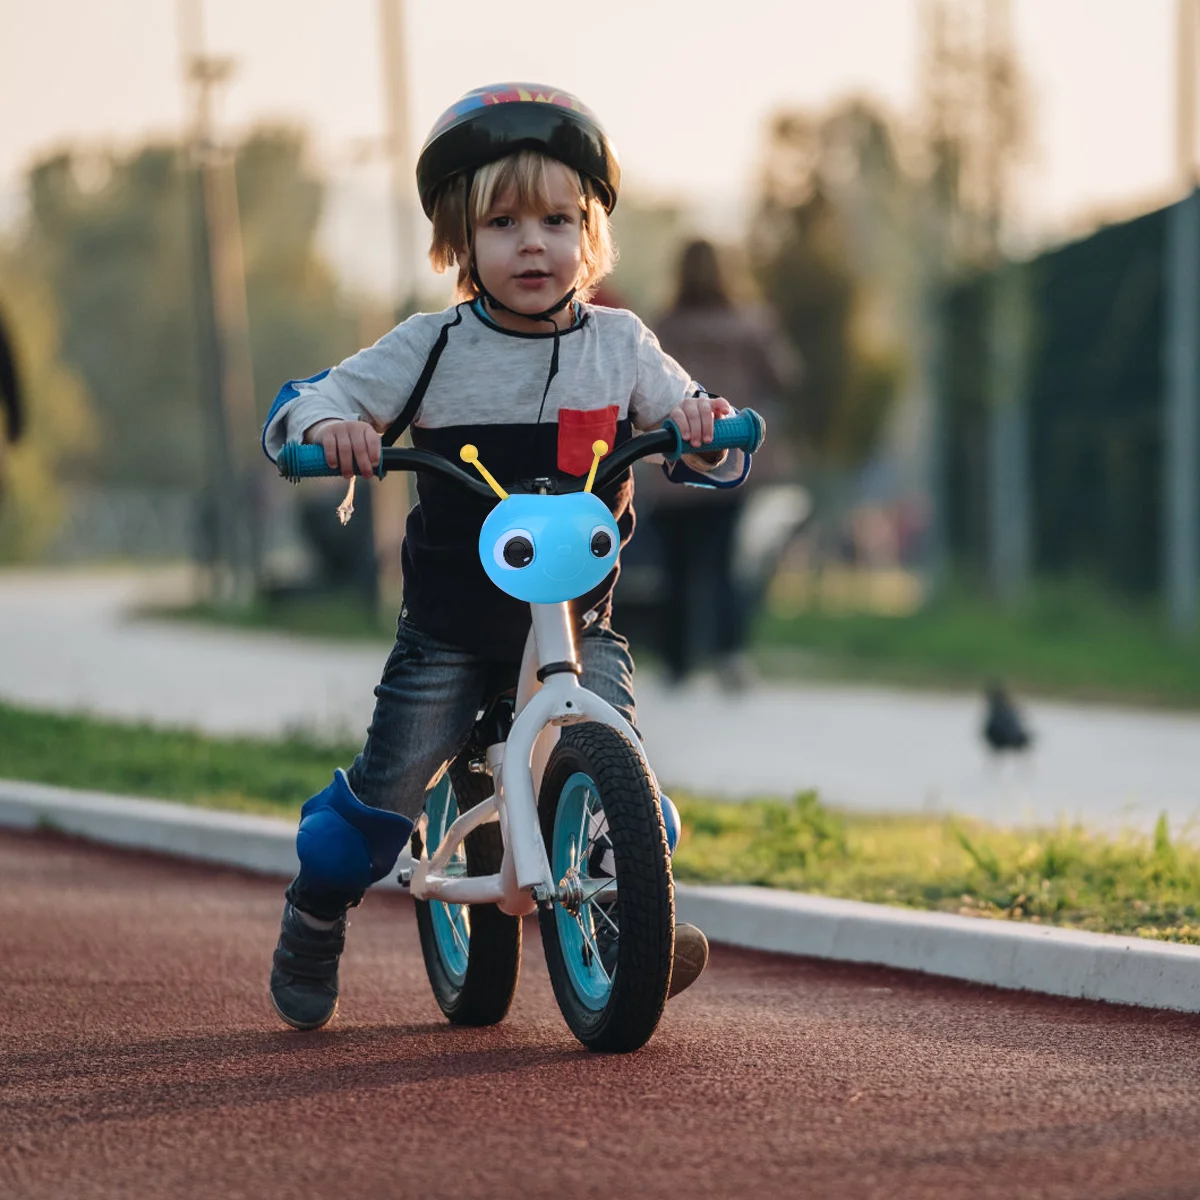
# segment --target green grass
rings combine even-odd
[[[712,883],[750,883],[945,912],[1035,921],[1077,928],[1200,943],[1200,850],[1185,841],[1172,841],[1164,819],[1153,837],[1107,837],[1076,827],[1012,831],[953,817],[860,815],[829,810],[809,791],[788,802],[766,799],[738,805],[671,792],[683,815],[685,834],[674,859],[679,880]],[[317,743],[300,737],[277,741],[214,738],[84,717],[35,713],[0,704],[0,777],[174,800],[215,808],[296,818],[301,802],[326,785],[335,766],[348,764],[358,746]]]
[[[908,616],[807,611],[791,615],[767,612],[760,622],[756,640],[765,669],[920,686],[979,686],[987,677],[998,676],[1018,691],[1089,700],[1181,707],[1200,707],[1200,637],[1182,644],[1169,637],[1159,611],[1148,605],[1125,604],[1080,584],[1036,587],[1027,602],[1008,610],[958,591]]]
[[[85,717],[30,712],[0,703],[0,776],[69,787],[174,800],[215,808],[293,816],[305,798],[327,785],[335,766],[349,764],[359,746],[322,744],[300,736],[278,741],[208,738],[191,732],[164,730]]]
[[[682,881],[709,883],[749,883],[935,911],[1038,922],[1091,931],[1119,933],[1200,944],[1200,848],[1172,840],[1164,816],[1153,837],[1099,835],[1077,826],[1011,831],[956,817],[850,815],[824,808],[813,792],[804,792],[790,802],[765,800],[736,805],[674,794],[686,830],[674,858],[675,876]]]

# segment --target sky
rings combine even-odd
[[[606,0],[602,5],[506,3],[488,0],[407,0],[412,136],[417,146],[441,110],[472,86],[503,79],[534,80],[575,91],[599,114],[620,151],[626,186],[649,198],[679,199],[711,213],[735,213],[749,194],[759,155],[764,118],[781,105],[821,107],[851,93],[869,94],[900,116],[913,113],[919,89],[917,0],[754,0]],[[1020,178],[1017,215],[1031,240],[1040,241],[1171,198],[1174,0],[1013,0],[1014,32],[1033,103],[1032,146]],[[369,156],[385,127],[378,0],[203,0],[207,50],[236,60],[236,71],[219,110],[221,125],[233,135],[265,120],[300,123],[311,129],[315,158],[333,183],[331,247],[351,273],[364,270],[361,230],[386,221],[383,167]],[[0,192],[11,204],[28,161],[55,146],[85,142],[130,146],[149,133],[170,135],[182,126],[185,104],[180,75],[176,0],[0,0],[0,43],[6,51],[0,78]]]

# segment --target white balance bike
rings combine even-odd
[[[599,584],[615,566],[620,534],[608,508],[591,490],[613,482],[641,456],[722,449],[757,450],[764,433],[763,421],[751,409],[715,422],[713,440],[702,447],[685,446],[674,424],[631,440],[599,463],[608,446],[598,442],[588,482],[535,479],[532,492],[508,495],[480,464],[472,446],[460,455],[483,475],[482,480],[437,454],[413,449],[384,449],[378,474],[397,469],[431,472],[499,502],[484,521],[479,546],[484,570],[501,589],[531,604],[531,627],[516,688],[493,699],[479,715],[467,746],[429,796],[413,836],[413,868],[400,876],[414,898],[425,965],[437,1002],[451,1023],[493,1025],[507,1014],[519,974],[522,917],[536,909],[555,997],[572,1033],[591,1050],[624,1052],[640,1048],[652,1035],[662,1014],[672,971],[675,921],[670,851],[655,777],[635,731],[611,705],[580,684],[569,602]],[[278,457],[279,472],[289,479],[331,475],[321,447],[292,443]]]

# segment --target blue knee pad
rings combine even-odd
[[[296,842],[302,878],[336,890],[361,891],[383,878],[390,872],[413,830],[413,822],[402,815],[365,805],[355,797],[344,771],[338,768],[330,785],[303,804]]]
[[[674,804],[666,794],[660,793],[659,797],[663,821],[666,832],[669,852],[672,856],[679,841],[682,829],[680,814]]]

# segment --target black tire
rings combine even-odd
[[[484,1026],[498,1024],[509,1011],[519,977],[522,935],[520,918],[503,914],[493,903],[467,906],[470,929],[465,977],[459,982],[447,971],[435,931],[431,902],[417,900],[415,904],[419,936],[427,975],[439,1007],[451,1023],[466,1026]],[[504,852],[499,822],[490,822],[473,830],[464,841],[468,876],[490,875],[499,872]],[[489,776],[469,773],[464,754],[450,767],[451,783],[461,813],[490,796],[494,789]],[[414,832],[412,843],[413,859],[419,859],[422,848],[420,833]]]
[[[572,1033],[592,1051],[631,1052],[646,1044],[658,1025],[667,996],[674,950],[674,898],[669,852],[656,791],[634,747],[622,733],[603,724],[590,722],[567,727],[549,759],[539,795],[539,816],[547,850],[556,873],[554,842],[555,820],[565,785],[578,772],[593,780],[607,827],[608,846],[600,849],[602,867],[591,866],[598,843],[589,839],[590,850],[581,847],[580,860],[587,859],[589,877],[616,875],[617,899],[606,911],[617,918],[618,934],[608,933],[606,952],[614,963],[607,996],[587,1003],[573,981],[560,922],[571,916],[558,901],[538,911],[545,953],[555,997]],[[597,946],[604,925],[591,922]]]

